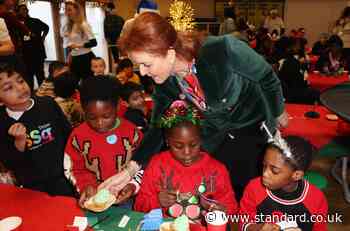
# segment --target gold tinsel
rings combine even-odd
[[[183,2],[185,1],[174,0],[171,4],[169,9],[170,15],[170,22],[174,27],[177,31],[189,31],[193,30],[195,25],[194,20],[194,10],[189,3]]]

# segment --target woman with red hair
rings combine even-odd
[[[202,147],[227,166],[238,200],[241,196],[242,191],[248,181],[258,175],[258,160],[267,140],[260,128],[261,123],[265,121],[274,131],[278,122],[286,124],[286,117],[280,83],[271,67],[264,59],[245,44],[231,36],[208,37],[205,41],[201,41],[200,37],[191,32],[177,32],[167,20],[156,13],[147,12],[141,14],[137,17],[128,31],[120,37],[118,45],[140,69],[141,75],[150,75],[156,84],[155,91],[153,95],[154,105],[152,120],[154,124],[146,134],[141,146],[136,152],[133,159],[141,163],[146,163],[154,153],[159,152],[165,142],[162,130],[155,125],[172,102],[179,99],[183,99],[198,108],[204,116],[202,123]],[[186,153],[186,148],[179,146],[182,151]],[[106,187],[113,186],[113,182],[108,185],[103,185]]]

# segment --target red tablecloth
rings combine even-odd
[[[325,116],[330,113],[325,107],[321,106],[316,106],[316,107],[308,105],[292,104],[287,104],[286,108],[289,115],[289,126],[281,131],[284,136],[289,135],[295,135],[300,136],[306,139],[312,143],[316,148],[320,148],[324,145],[328,144],[337,134],[337,130],[338,122],[328,120]],[[308,118],[304,116],[304,113],[313,109],[320,113],[320,118],[314,119]]]
[[[308,78],[309,85],[313,88],[318,90],[322,92],[323,91],[327,89],[335,86],[344,82],[349,81],[349,78],[348,73],[337,76],[325,76],[318,73],[310,72]]]
[[[61,196],[52,197],[45,193],[20,188],[10,185],[0,184],[0,219],[2,219],[11,216],[18,216],[22,218],[22,225],[15,231],[65,231],[68,225],[72,225],[75,216],[85,216],[82,210],[78,207],[75,199]]]

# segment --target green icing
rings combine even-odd
[[[205,184],[202,183],[198,188],[198,190],[201,194],[202,193],[206,192],[206,188]]]
[[[99,191],[98,192],[94,197],[94,201],[99,204],[102,204],[107,202],[110,196],[110,192],[106,189],[103,189]]]
[[[189,229],[189,220],[187,216],[183,215],[175,219],[173,224],[176,231],[188,231]]]
[[[198,204],[199,202],[198,198],[195,196],[193,196],[187,201],[191,204]]]

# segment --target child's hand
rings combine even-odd
[[[252,224],[248,226],[247,230],[250,231],[280,231],[280,226],[279,226],[276,224],[269,224],[266,223],[262,224]]]
[[[222,205],[218,203],[211,203],[209,207],[205,208],[208,212],[215,211],[221,211],[225,212],[226,210],[225,206]]]
[[[116,203],[119,204],[124,202],[128,200],[134,193],[136,189],[136,186],[133,184],[130,183],[128,184],[121,190],[116,198]]]
[[[270,224],[264,223],[266,224],[263,224],[260,230],[261,231],[280,231],[280,226],[279,226],[276,224]]]
[[[26,127],[21,123],[17,123],[13,124],[10,128],[9,127],[8,134],[15,137],[15,139],[26,139]]]
[[[10,135],[14,137],[15,139],[15,146],[17,149],[18,150],[22,152],[25,150],[26,142],[26,127],[21,123],[15,123],[9,128],[8,133]]]
[[[176,203],[177,196],[176,192],[165,190],[163,190],[159,192],[158,197],[159,201],[161,206],[166,208],[171,206]]]
[[[84,205],[84,204],[89,198],[93,196],[97,193],[97,189],[94,187],[89,185],[89,186],[86,187],[81,194],[79,201],[79,205],[81,208],[85,208]]]

